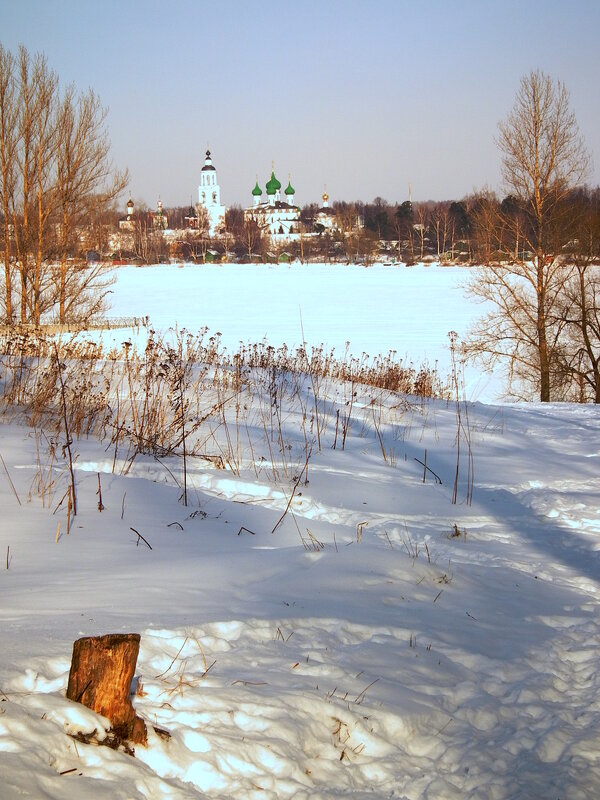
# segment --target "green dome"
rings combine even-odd
[[[256,181],[256,185],[252,191],[252,195],[258,197],[262,195],[262,191],[259,185],[258,186],[258,181]]]
[[[276,177],[273,170],[269,181],[268,181],[266,185],[267,195],[273,195],[277,191],[281,189],[281,184]]]
[[[290,195],[294,195],[296,190],[292,187],[291,182],[291,178],[288,182],[288,185],[285,190],[285,194],[289,196]]]

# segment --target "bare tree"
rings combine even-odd
[[[253,215],[252,215],[245,219],[244,226],[244,238],[249,260],[252,261],[253,256],[262,253],[263,249],[263,237],[260,225]]]
[[[208,210],[205,205],[198,205],[196,209],[197,231],[194,238],[195,242],[195,256],[201,255],[203,263],[206,261],[206,251],[207,253],[211,225]]]
[[[509,358],[511,374],[532,381],[538,388],[541,401],[551,400],[551,374],[560,332],[556,327],[558,301],[568,276],[562,257],[562,248],[569,239],[569,228],[564,219],[565,200],[586,174],[589,159],[574,116],[569,107],[569,96],[565,86],[538,70],[522,78],[513,109],[506,120],[500,124],[498,144],[502,157],[502,173],[506,187],[518,202],[522,213],[516,217],[499,210],[493,221],[486,221],[496,248],[505,254],[506,260],[482,268],[470,285],[471,294],[496,306],[470,335],[466,348],[469,355],[486,355],[493,361],[499,358]],[[523,245],[523,257],[515,258],[515,239],[518,235]]]
[[[406,257],[403,253],[403,242],[408,241],[410,249],[410,261],[414,263],[414,231],[413,227],[414,215],[412,203],[409,201],[404,201],[401,205],[397,206],[394,216],[394,226],[398,241],[398,258],[401,260]]]
[[[96,303],[91,296],[98,287],[89,273],[84,277],[72,274],[67,258],[70,248],[76,248],[76,226],[88,221],[91,213],[96,217],[124,187],[128,176],[113,171],[108,158],[109,145],[104,126],[105,112],[92,91],[77,97],[72,86],[60,98],[58,76],[50,69],[44,54],[31,55],[22,45],[16,57],[0,46],[0,191],[2,203],[4,246],[4,303],[6,320],[12,323],[16,317],[13,296],[16,292],[15,278],[18,274],[20,295],[19,322],[39,324],[43,313],[58,303],[62,322],[87,300]],[[58,271],[50,263],[49,256],[55,243],[57,228],[62,262]]]
[[[26,48],[20,46],[16,71],[18,91],[17,138],[16,156],[15,160],[18,176],[18,182],[12,195],[12,215],[17,261],[20,277],[20,317],[22,324],[28,321],[29,300],[29,287],[31,274],[33,237],[31,229],[35,178],[35,146],[34,137],[37,109],[37,87],[42,69],[40,56],[31,57]]]
[[[123,190],[129,181],[127,173],[115,171],[110,160],[110,146],[105,127],[106,111],[93,91],[76,96],[74,87],[70,86],[66,91],[58,111],[57,170],[57,198],[60,211],[60,240],[61,262],[58,283],[59,320],[64,323],[88,293],[89,281],[80,281],[68,264],[69,251],[77,225],[88,213],[93,202],[97,207],[99,197],[107,207]]]
[[[42,311],[42,296],[44,273],[44,265],[46,257],[46,230],[48,221],[55,209],[56,192],[55,173],[56,131],[57,133],[55,112],[58,79],[55,73],[48,68],[45,58],[41,56],[36,71],[36,81],[37,97],[35,118],[33,124],[33,140],[35,164],[35,192],[37,243],[35,256],[31,310],[34,324],[39,325]]]
[[[433,208],[431,216],[431,222],[432,226],[435,231],[436,243],[436,251],[437,259],[441,260],[442,256],[446,251],[449,232],[449,225],[450,221],[449,212],[449,203],[445,202],[437,202]]]
[[[561,304],[561,321],[565,324],[564,337],[565,341],[561,349],[562,363],[561,377],[564,385],[570,388],[574,399],[584,402],[591,400],[595,403],[600,403],[600,272],[598,266],[600,262],[600,188],[593,193],[583,192],[573,199],[572,214],[574,219],[572,238],[566,248],[568,257],[573,266],[570,279],[566,282]]]
[[[348,262],[353,262],[360,256],[362,241],[364,234],[358,206],[356,203],[337,202],[335,205],[336,219],[336,226],[341,235]]]
[[[225,260],[228,261],[231,245],[242,239],[244,235],[244,212],[240,205],[235,205],[227,209],[224,219],[224,234]]]
[[[471,237],[472,256],[480,263],[489,266],[500,257],[503,244],[504,230],[499,212],[500,205],[496,196],[490,189],[486,188],[469,197],[470,216],[472,221],[473,233]]]
[[[415,208],[415,214],[417,221],[413,226],[413,229],[419,238],[420,250],[420,259],[423,260],[424,256],[425,243],[430,220],[429,208],[426,203],[419,203]]]
[[[153,227],[150,209],[146,203],[142,200],[136,198],[135,205],[135,214],[131,220],[131,227],[126,230],[121,237],[122,243],[122,247],[126,250],[131,250],[135,253],[136,257],[146,263],[150,262],[152,249],[152,237]]]
[[[576,263],[574,274],[566,287],[564,308],[568,334],[573,334],[569,347],[565,351],[567,373],[575,378],[576,385],[579,389],[579,401],[584,402],[591,398],[595,404],[600,403],[600,277],[591,264]]]
[[[20,278],[20,322],[27,322],[35,307],[39,309],[44,230],[52,207],[48,200],[48,183],[51,179],[48,165],[51,160],[50,147],[52,136],[52,101],[57,85],[56,77],[49,68],[44,55],[31,56],[22,45],[16,57],[4,50],[0,55],[0,128],[5,250],[4,255],[5,264],[6,318],[13,322],[11,238],[14,240],[16,262]]]
[[[7,323],[11,324],[13,320],[12,291],[11,215],[15,186],[15,161],[17,116],[18,112],[17,93],[15,83],[15,59],[11,52],[6,50],[0,43],[0,191],[2,202],[4,244],[5,316]]]

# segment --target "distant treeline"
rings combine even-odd
[[[483,264],[506,256],[506,252],[514,252],[516,258],[527,257],[525,232],[526,214],[515,196],[500,198],[491,191],[483,191],[459,200],[391,203],[378,196],[371,203],[338,201],[331,204],[333,226],[326,229],[318,221],[319,206],[315,203],[302,206],[300,231],[297,239],[276,241],[256,229],[250,230],[240,206],[229,207],[225,219],[225,235],[211,237],[204,233],[185,229],[191,212],[189,207],[166,208],[169,228],[183,231],[175,242],[153,235],[153,211],[138,207],[138,234],[134,255],[149,262],[175,258],[203,260],[220,259],[238,260],[278,258],[283,254],[291,259],[371,262],[379,259],[400,261],[409,264],[432,259],[447,263]],[[586,257],[600,258],[600,187],[574,189],[563,202],[560,237],[568,249],[584,248]],[[509,217],[516,223],[523,217],[522,236],[518,224],[504,225],[504,231],[490,228],[491,221]],[[583,223],[588,232],[584,241],[577,234]],[[118,216],[115,211],[113,225]]]

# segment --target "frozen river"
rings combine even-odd
[[[371,267],[315,264],[305,265],[164,265],[148,267],[122,267],[114,271],[118,281],[113,288],[111,316],[148,316],[156,329],[162,330],[176,325],[194,332],[206,325],[212,334],[220,331],[225,348],[236,350],[240,342],[258,341],[266,337],[274,347],[286,342],[291,348],[302,343],[302,329],[308,346],[324,344],[342,356],[348,341],[351,353],[358,356],[364,352],[372,356],[395,350],[399,356],[417,365],[426,359],[432,366],[437,360],[441,373],[448,372],[450,364],[448,332],[454,329],[462,338],[471,323],[481,312],[481,307],[465,297],[464,287],[469,273],[467,268],[430,266],[403,267],[378,265]],[[479,370],[469,367],[466,372],[467,393],[472,399],[493,400],[499,397],[501,387],[498,377],[481,376]]]

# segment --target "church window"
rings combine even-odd
[[[216,192],[213,192],[212,197],[213,203],[216,203],[217,195],[216,197]]]

